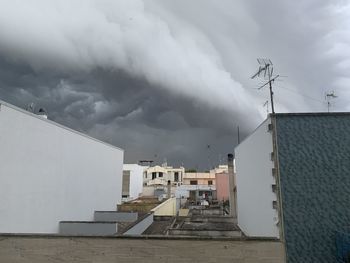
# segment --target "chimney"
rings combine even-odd
[[[227,163],[228,161],[228,167],[229,185],[229,194],[230,212],[230,216],[237,218],[236,211],[236,198],[235,183],[234,172],[233,161],[234,159],[233,154],[229,153],[228,156]]]

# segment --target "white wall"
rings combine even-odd
[[[141,193],[142,195],[143,189],[143,174],[144,170],[148,167],[137,165],[139,164],[124,164],[123,166],[123,170],[126,171],[130,171],[130,182],[129,199],[132,200],[138,198]]]
[[[175,195],[177,198],[186,197],[184,198],[189,198],[190,194],[188,193],[191,191],[197,191],[195,190],[204,191],[216,191],[216,186],[214,185],[180,185],[182,186],[178,186],[175,190]]]
[[[275,181],[272,175],[273,162],[271,160],[271,152],[273,151],[272,138],[272,133],[268,131],[268,125],[272,120],[267,119],[247,138],[235,148],[235,159],[237,187],[237,202],[238,224],[245,234],[249,236],[262,237],[279,237],[279,230],[276,224],[278,217],[277,211],[272,207],[272,201],[276,199],[276,195],[272,190],[272,185]]]
[[[93,220],[94,210],[114,210],[121,199],[121,194],[123,150],[106,144],[47,120],[10,105],[1,102],[0,111],[0,232],[23,233],[58,233],[59,221],[64,220]]]
[[[177,212],[177,201],[176,197],[173,197],[166,200],[151,210],[155,216],[176,216]]]

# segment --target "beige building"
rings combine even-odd
[[[215,173],[205,172],[198,172],[200,173],[194,172],[195,173],[189,172],[191,173],[185,173],[184,177],[183,178],[183,184],[186,185],[215,185]]]
[[[176,186],[180,185],[183,183],[183,179],[185,172],[185,171],[184,167],[175,168],[171,166],[164,165],[160,166],[156,166],[150,167],[144,171],[143,182],[145,187],[146,186],[158,185],[162,185],[166,186],[168,183],[169,180],[171,184],[171,185]]]
[[[183,184],[186,185],[216,185],[216,181],[215,176],[218,173],[228,172],[228,166],[226,165],[219,165],[218,167],[213,169],[208,172],[198,172],[200,173],[194,172],[195,173],[189,172],[185,173],[183,179]]]
[[[208,172],[188,172],[184,174],[183,180],[183,184],[178,188],[176,192],[176,196],[189,198],[193,201],[199,201],[204,199],[207,200],[216,200],[216,174],[219,173],[228,172],[228,165],[220,165],[213,169]]]

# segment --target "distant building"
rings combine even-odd
[[[213,169],[208,172],[186,172],[183,178],[183,185],[178,188],[176,196],[188,198],[193,201],[207,200],[211,201],[217,199],[216,190],[216,174],[221,172],[228,171],[228,165],[219,165],[218,167]]]
[[[235,151],[237,190],[238,225],[247,236],[262,237],[271,237],[281,239],[285,245],[286,262],[347,262],[349,252],[350,192],[350,113],[311,113],[295,114],[277,114],[270,116],[249,136],[236,147]]]
[[[68,128],[49,120],[44,116],[37,115],[0,101],[0,233],[59,233],[59,221],[79,220],[84,221],[93,220],[94,210],[115,210],[116,205],[121,202],[121,194],[123,150],[95,139],[86,135]]]
[[[143,179],[144,171],[149,167],[147,166],[143,166],[136,164],[123,164],[123,169],[122,190],[122,201],[128,201],[136,199],[142,194],[143,190]]]
[[[225,165],[217,165],[219,166],[215,168],[211,170],[210,169],[210,173],[215,173],[215,174],[217,173],[228,172],[228,166],[227,164]]]
[[[171,185],[177,186],[182,184],[185,171],[184,167],[175,168],[171,166],[167,166],[166,164],[161,166],[158,165],[147,168],[144,172],[144,177],[143,181],[145,186],[158,185],[167,185],[170,180]]]
[[[183,184],[186,185],[207,185],[205,186],[211,185],[215,185],[215,173],[205,172],[195,172],[193,173],[185,173],[183,180]]]
[[[217,173],[215,174],[216,188],[217,200],[222,201],[228,201],[229,199],[229,176],[228,172],[220,172],[222,173]]]
[[[166,164],[164,164],[161,166],[158,165],[147,168],[144,172],[143,183],[143,191],[142,196],[152,196],[165,197],[168,192],[171,197],[175,192],[175,188],[183,184],[183,178],[185,171],[184,167],[175,168]]]

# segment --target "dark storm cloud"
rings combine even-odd
[[[257,68],[256,57],[271,57],[278,73],[289,76],[275,85],[276,107],[278,111],[325,111],[324,92],[334,89],[341,97],[334,106],[334,110],[350,110],[347,103],[349,79],[349,7],[342,2],[318,1],[305,1],[298,3],[283,1],[185,1],[66,1],[54,2],[34,0],[24,2],[14,1],[9,2],[1,1],[0,20],[0,86],[1,98],[22,107],[31,102],[48,110],[51,119],[124,148],[127,162],[134,162],[140,159],[154,159],[160,162],[166,159],[171,163],[206,169],[224,159],[236,143],[236,129],[239,124],[243,138],[266,116],[262,105],[268,97],[267,90],[256,91],[257,84],[249,79]]]
[[[95,137],[122,147],[126,150],[125,154],[127,160],[134,161],[141,159],[153,159],[159,162],[166,160],[177,165],[186,164],[192,167],[201,167],[208,170],[208,157],[214,166],[220,159],[224,159],[225,153],[232,150],[234,133],[232,128],[239,118],[229,115],[226,111],[209,109],[207,104],[202,104],[182,96],[176,96],[152,86],[142,79],[132,78],[120,71],[115,72],[98,69],[91,72],[76,74],[72,76],[65,74],[54,74],[50,72],[42,72],[38,75],[29,67],[7,62],[2,59],[1,64],[0,77],[2,81],[0,89],[3,96],[10,102],[24,108],[28,103],[35,102],[37,107],[44,107],[49,111],[49,118],[78,130],[89,133]],[[210,143],[212,148],[208,151],[207,147]]]

